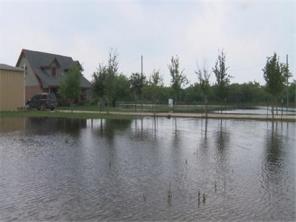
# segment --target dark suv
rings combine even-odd
[[[47,109],[54,110],[57,106],[57,100],[55,95],[53,94],[46,93],[42,93],[34,96],[26,103],[26,106],[29,108],[35,108],[39,110],[43,110]]]

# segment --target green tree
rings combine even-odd
[[[284,88],[285,78],[285,71],[280,63],[276,53],[274,53],[274,55],[270,57],[267,58],[267,61],[264,68],[263,69],[263,75],[266,82],[266,91],[272,95],[272,118],[274,118],[274,107],[276,103]]]
[[[206,68],[205,67],[201,70],[202,69],[198,69],[195,73],[197,74],[199,82],[200,89],[201,89],[202,95],[204,98],[205,108],[206,118],[207,116],[207,110],[208,97],[210,89],[210,81],[209,83],[210,74]]]
[[[142,90],[142,95],[144,99],[154,103],[158,103],[160,101],[163,94],[164,89],[163,88],[163,80],[160,74],[159,70],[153,70],[152,74],[150,75],[149,80],[145,85]]]
[[[285,92],[286,95],[283,95],[284,99],[285,97],[287,108],[289,105],[289,83],[290,85],[289,80],[289,78],[292,77],[292,73],[290,72],[289,65],[287,64],[283,64],[282,62],[281,66],[281,70],[283,75],[285,79],[285,80],[284,84],[286,89]]]
[[[129,82],[128,78],[124,75],[122,74],[118,74],[120,75],[116,75],[114,79],[114,91],[113,96],[115,100],[115,102],[120,99],[128,99],[130,94],[129,86]]]
[[[105,83],[108,72],[107,71],[107,66],[101,65],[100,63],[99,67],[96,72],[93,73],[93,79],[92,86],[93,92],[95,96],[101,98],[105,96],[105,91],[106,85],[105,87],[106,81]]]
[[[170,63],[168,66],[169,71],[171,76],[171,88],[172,88],[174,92],[175,102],[180,99],[180,94],[182,90],[182,87],[189,83],[185,75],[184,74],[184,70],[181,71],[180,69],[180,65],[178,56],[173,56],[170,61]]]
[[[116,77],[118,74],[119,67],[118,56],[116,53],[111,50],[109,54],[108,64],[107,69],[107,73],[105,83],[105,93],[107,100],[109,104],[112,104],[113,108],[115,105],[117,100],[116,93],[116,85],[115,83]]]
[[[204,101],[204,97],[202,91],[198,82],[194,84],[192,84],[184,89],[184,97],[183,102],[190,103],[188,104],[193,104],[200,103],[200,101]]]
[[[294,80],[289,86],[289,95],[288,93],[289,97],[289,102],[290,100],[293,104],[294,102],[294,107],[296,107],[296,80]]]
[[[219,54],[214,67],[213,70],[214,75],[215,73],[216,81],[216,94],[220,101],[225,102],[226,98],[227,98],[228,88],[230,81],[231,76],[227,73],[228,68],[226,65],[226,57],[223,51]]]
[[[98,69],[97,70],[93,75],[93,91],[95,95],[96,96],[102,99],[113,106],[115,106],[116,102],[117,98],[118,100],[117,86],[116,82],[118,74],[119,67],[118,56],[112,49],[109,53],[108,61],[107,65],[101,64],[100,64]]]
[[[59,93],[64,100],[67,100],[71,104],[76,101],[79,100],[80,94],[80,89],[81,69],[80,65],[76,64],[72,66],[71,66],[69,70],[66,72],[61,81],[59,89]]]
[[[132,74],[129,79],[130,87],[132,93],[133,93],[135,100],[141,98],[142,92],[143,87],[146,85],[146,79],[145,75],[138,73],[132,73]]]
[[[158,86],[162,86],[163,84],[163,80],[160,74],[159,70],[153,70],[153,71],[149,79],[148,83],[149,85]]]
[[[214,87],[216,96],[217,97],[219,102],[226,103],[229,90],[230,78],[232,77],[227,73],[228,68],[226,65],[226,58],[225,54],[222,49],[221,54],[219,54],[214,67],[212,70],[215,75],[216,79],[216,83]],[[221,108],[221,114],[222,112],[222,106]]]

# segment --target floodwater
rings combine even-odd
[[[113,120],[107,119],[85,120],[38,118],[0,118],[0,221],[90,221],[113,220],[128,221],[158,220],[195,221],[212,220],[237,221],[264,220],[295,221],[295,161],[296,123],[276,123],[256,121],[223,120],[183,119],[150,118],[127,120]]]
[[[222,111],[222,113],[237,114],[246,114],[267,115],[271,115],[272,113],[272,109],[271,107],[261,106],[257,106],[252,109],[238,109],[226,110]],[[274,114],[281,115],[296,115],[296,108],[275,107],[274,107]],[[220,111],[213,111],[216,113],[220,113]]]

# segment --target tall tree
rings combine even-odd
[[[186,85],[189,82],[184,74],[184,70],[180,70],[180,65],[178,56],[173,56],[170,61],[170,63],[168,66],[171,77],[171,88],[173,89],[175,98],[175,103],[177,99],[179,101],[180,93],[182,91],[182,87]]]
[[[76,64],[74,64],[74,65],[70,67],[70,69],[66,72],[61,81],[59,89],[59,93],[63,99],[67,100],[71,104],[80,98],[80,89],[81,69],[80,65]]]
[[[117,91],[117,85],[115,84],[116,80],[116,78],[118,75],[119,66],[118,57],[117,53],[112,50],[111,49],[109,53],[107,65],[101,64],[100,64],[98,69],[97,70],[93,75],[93,86],[94,94],[98,97],[107,101],[108,104],[112,104],[112,106],[115,106],[116,101],[118,98],[116,91]]]
[[[285,84],[286,92],[286,99],[287,109],[289,105],[289,87],[290,81],[289,83],[289,78],[292,77],[292,73],[290,72],[289,65],[288,63],[284,64],[282,62],[281,67],[282,73],[285,79],[284,86]]]
[[[105,87],[105,82],[107,75],[107,66],[100,64],[98,68],[97,67],[97,71],[93,73],[93,78],[92,87],[94,95],[98,97],[102,98],[104,97],[106,92],[105,91],[106,85]]]
[[[210,74],[206,68],[205,67],[201,70],[202,69],[198,69],[195,73],[197,74],[199,82],[199,85],[204,98],[205,106],[205,111],[207,117],[207,109],[208,97],[210,89],[210,81],[209,83]]]
[[[148,85],[155,86],[162,86],[163,84],[163,80],[160,74],[159,70],[153,70],[153,71],[150,77],[148,83],[150,84]]]
[[[226,65],[226,57],[224,52],[222,50],[221,54],[219,54],[214,67],[213,70],[214,75],[215,73],[216,81],[216,94],[220,101],[225,102],[226,98],[227,98],[228,88],[230,81],[231,76],[227,73],[228,68]]]
[[[128,98],[130,93],[129,86],[129,82],[128,78],[124,75],[122,74],[118,74],[120,75],[116,75],[114,79],[114,90],[113,95],[115,102],[114,100],[115,104],[117,100],[120,99],[126,99]]]
[[[153,70],[152,74],[150,75],[149,80],[145,86],[144,86],[142,91],[143,97],[144,98],[147,100],[149,100],[154,103],[158,103],[163,93],[161,92],[165,91],[163,89],[163,80],[160,74],[159,70]]]
[[[129,79],[130,87],[131,90],[136,100],[140,98],[142,94],[142,90],[146,83],[146,79],[145,75],[138,73],[132,73],[132,74]]]
[[[266,91],[272,95],[272,118],[274,118],[274,107],[277,102],[278,98],[281,94],[284,88],[286,71],[283,65],[279,63],[278,55],[275,52],[274,55],[270,57],[267,58],[267,61],[264,68],[263,69],[263,75],[266,82]]]
[[[108,63],[107,70],[107,74],[105,82],[105,91],[108,102],[112,104],[113,108],[115,106],[117,98],[116,97],[116,85],[114,80],[118,74],[119,64],[118,60],[118,56],[116,52],[112,52],[114,51],[112,49],[109,53]]]

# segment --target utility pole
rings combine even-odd
[[[141,55],[141,78],[143,78],[143,55]],[[142,108],[141,106],[143,112],[143,106],[142,95],[139,96],[141,96],[141,100]],[[143,118],[141,118],[142,128],[143,126]]]
[[[288,65],[288,53],[286,56],[286,69],[287,67],[286,72],[287,70],[286,77],[286,87],[287,101],[287,106],[286,110],[288,111],[289,103],[289,80]]]
[[[141,75],[143,75],[143,55],[141,55]]]

